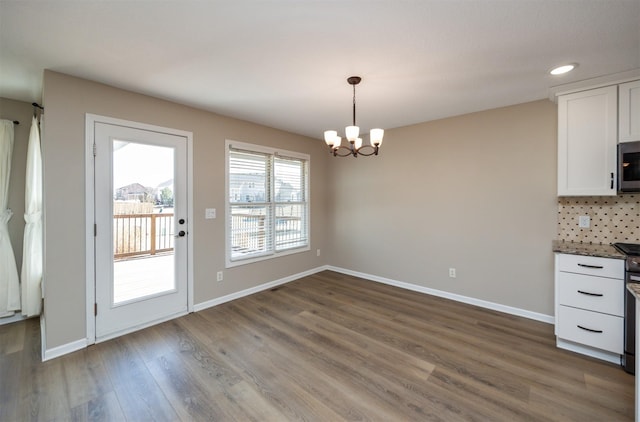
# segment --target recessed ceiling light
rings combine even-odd
[[[576,68],[579,65],[576,63],[569,63],[571,64],[567,64],[559,66],[553,69],[549,72],[552,75],[561,75],[569,72]]]

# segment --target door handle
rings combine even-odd
[[[181,230],[181,232],[180,230],[176,236],[175,236],[176,238],[180,237],[184,237],[187,233],[186,232]]]

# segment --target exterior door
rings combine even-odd
[[[95,212],[95,333],[97,342],[184,314],[188,311],[187,277],[188,233],[187,214],[187,137],[108,123],[94,122]]]

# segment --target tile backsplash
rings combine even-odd
[[[626,194],[613,197],[558,197],[558,239],[568,241],[603,244],[619,242],[640,243],[640,194]],[[590,228],[580,228],[578,220],[579,216],[590,216]]]

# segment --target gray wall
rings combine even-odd
[[[86,337],[85,296],[85,181],[84,177],[85,137],[85,112],[193,132],[194,221],[191,230],[194,242],[194,296],[196,304],[327,264],[325,256],[316,257],[316,248],[325,250],[327,218],[326,203],[326,166],[329,161],[323,142],[238,120],[50,71],[45,71],[43,97],[46,110],[46,117],[42,140],[44,168],[45,214],[45,290],[46,346],[48,350]],[[228,269],[224,269],[225,139],[266,145],[311,154],[311,251]],[[209,207],[217,209],[218,219],[204,220],[204,210]],[[215,273],[220,270],[225,271],[224,282],[216,282]]]
[[[557,211],[556,184],[556,105],[545,100],[445,119],[386,131],[380,155],[375,158],[345,158],[332,160],[328,169],[332,178],[330,198],[331,243],[329,263],[339,267],[553,316],[553,256],[550,242],[556,237]],[[447,277],[449,267],[457,268],[457,279]]]
[[[553,269],[551,241],[556,235],[556,105],[545,100],[451,118],[387,131],[379,158],[331,158],[323,142],[57,73],[44,71],[44,100],[46,115],[43,139],[45,206],[45,261],[47,349],[85,338],[84,134],[85,112],[194,132],[194,252],[195,303],[200,303],[326,264],[454,293],[553,316]],[[311,154],[311,251],[224,270],[224,139],[268,145]],[[218,208],[217,220],[204,220],[204,208]],[[214,272],[225,270],[225,281],[217,284]],[[458,278],[448,279],[448,267],[456,267]],[[316,248],[323,249],[322,257],[316,257]]]
[[[21,123],[14,126],[14,147],[12,159],[9,193],[8,207],[13,211],[13,215],[9,222],[9,233],[16,260],[18,271],[20,274],[22,262],[22,255],[24,228],[25,224],[24,217],[25,201],[24,196],[25,192],[26,160],[27,149],[32,116],[33,112],[31,104],[24,102],[0,98],[0,118],[10,120],[17,120]]]

